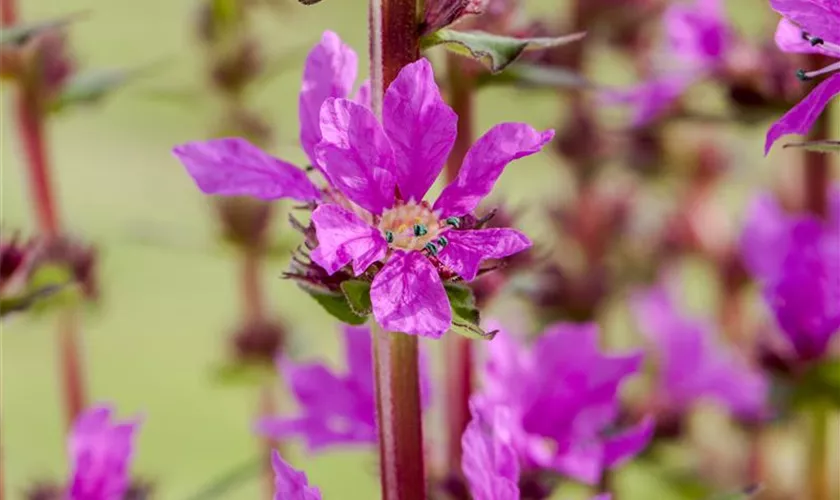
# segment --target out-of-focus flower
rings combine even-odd
[[[657,55],[655,75],[649,80],[627,89],[614,89],[603,92],[602,97],[605,103],[629,105],[633,109],[631,123],[633,127],[646,126],[677,106],[679,98],[696,82],[720,69],[724,63],[733,38],[733,32],[719,0],[695,0],[691,2],[675,2],[668,7],[663,16],[666,42]]]
[[[581,325],[558,323],[549,327],[531,347],[521,345],[510,335],[501,331],[489,345],[489,357],[484,372],[484,387],[475,400],[476,407],[485,417],[500,407],[508,409],[512,418],[503,420],[509,423],[510,442],[517,451],[524,468],[553,470],[588,484],[598,483],[605,469],[619,465],[644,449],[652,438],[653,422],[648,418],[635,427],[616,432],[612,428],[618,417],[619,406],[617,392],[622,381],[639,370],[642,357],[641,353],[618,356],[600,354],[597,345],[597,326],[590,324]]]
[[[516,500],[520,498],[518,485],[520,472],[519,458],[512,444],[511,427],[510,419],[513,418],[509,408],[499,406],[492,409],[488,415],[483,415],[471,404],[472,419],[462,437],[462,447],[463,451],[462,468],[474,500]]]
[[[656,397],[658,405],[676,413],[686,412],[699,400],[710,399],[723,405],[739,417],[748,418],[758,417],[764,412],[768,390],[767,384],[759,372],[751,369],[731,350],[724,348],[714,336],[712,325],[699,319],[690,318],[679,311],[663,285],[636,293],[632,301],[634,315],[643,334],[652,342],[658,361],[658,389]]]
[[[71,500],[110,500],[123,497],[128,491],[130,484],[130,466],[133,455],[135,433],[140,424],[140,418],[119,422],[113,420],[112,409],[106,405],[91,408],[78,417],[71,432],[68,445],[72,468],[72,473],[67,495]]]
[[[272,465],[275,475],[275,493],[274,500],[321,500],[322,497],[319,489],[315,487],[309,486],[308,480],[306,474],[293,468],[292,466],[283,460],[278,451],[274,450],[271,457]]]
[[[455,139],[457,115],[443,102],[429,62],[423,59],[404,67],[385,93],[382,124],[366,106],[345,98],[355,78],[356,55],[329,31],[308,57],[301,97],[301,145],[331,185],[324,195],[298,168],[266,154],[239,138],[189,143],[176,147],[174,151],[202,191],[208,194],[249,196],[264,199],[291,198],[316,205],[311,217],[318,243],[310,259],[332,276],[350,265],[354,275],[372,278],[370,293],[374,318],[385,330],[438,338],[451,326],[452,313],[442,280],[457,278],[472,282],[484,260],[505,258],[528,248],[532,242],[523,234],[510,228],[470,229],[462,226],[462,219],[470,215],[489,192],[507,164],[514,160],[538,152],[553,136],[553,131],[540,132],[523,123],[503,123],[492,128],[472,146],[456,179],[446,187],[433,206],[422,199],[444,166]]]
[[[285,356],[278,361],[278,368],[289,385],[300,407],[300,415],[293,417],[265,417],[256,423],[256,432],[278,439],[286,439],[292,436],[300,436],[304,438],[310,451],[316,452],[337,444],[349,445],[356,444],[368,445],[376,442],[378,437],[375,414],[375,392],[373,382],[373,365],[370,329],[366,327],[353,327],[344,325],[343,330],[345,342],[347,372],[338,375],[321,363],[297,363]],[[426,359],[421,354],[421,397],[423,405],[427,407],[430,401],[430,383]]]
[[[832,338],[840,329],[840,186],[833,186],[830,199],[830,213],[825,221],[810,215],[786,215],[771,196],[761,195],[754,200],[749,208],[741,243],[742,252],[746,266],[761,285],[765,299],[772,310],[780,328],[787,338],[799,359],[806,361],[822,357]]]
[[[812,0],[808,1],[790,0],[771,0],[771,7],[784,17],[779,23],[776,33],[776,40],[778,47],[787,52],[820,54],[836,59],[840,59],[840,4],[833,0]],[[840,73],[836,73],[823,81],[795,106],[770,127],[766,135],[765,155],[779,137],[789,134],[806,134],[827,105],[840,91]],[[799,71],[798,75],[803,81],[840,70],[840,60],[828,66],[811,72]]]
[[[95,246],[73,236],[63,235],[55,239],[36,246],[31,257],[31,263],[28,267],[29,281],[33,280],[42,268],[53,266],[60,268],[66,273],[71,281],[79,286],[83,295],[88,299],[95,300],[99,297],[98,266],[98,251]]]

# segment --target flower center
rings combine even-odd
[[[457,225],[457,221],[448,219],[443,221],[436,216],[427,203],[410,201],[411,202],[400,202],[392,208],[383,213],[379,222],[379,227],[391,247],[407,250],[427,250],[435,256],[447,243],[446,237],[442,235],[448,225],[453,226]]]

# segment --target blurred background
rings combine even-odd
[[[235,252],[221,243],[208,199],[201,195],[169,150],[178,143],[206,137],[218,113],[204,81],[201,50],[195,38],[196,3],[188,0],[25,0],[20,13],[29,21],[83,11],[85,17],[71,25],[71,44],[82,64],[99,67],[154,65],[154,69],[95,107],[74,109],[51,121],[48,131],[57,195],[66,227],[100,246],[102,297],[98,306],[85,309],[82,338],[91,401],[113,401],[121,416],[146,415],[138,441],[135,473],[156,483],[158,499],[185,499],[214,477],[224,475],[258,456],[257,440],[249,431],[258,403],[257,390],[217,383],[212,370],[227,356],[227,338],[240,310]],[[57,381],[54,323],[50,317],[18,316],[2,323],[2,417],[7,493],[13,499],[38,479],[62,477],[67,469],[65,435]],[[303,166],[306,160],[298,145],[297,101],[304,56],[325,29],[333,30],[360,53],[361,77],[367,75],[367,4],[361,0],[327,0],[308,8],[290,1],[256,19],[266,53],[290,55],[287,62],[249,99],[275,127],[273,154]],[[785,179],[792,162],[798,164],[802,153],[778,148],[767,159],[761,154],[767,122],[750,125],[728,125],[713,132],[732,167],[716,198],[736,225],[750,192]],[[291,282],[280,279],[287,262],[274,258],[262,274],[268,298],[289,327],[290,354],[303,359],[342,359],[337,324]],[[538,240],[553,230],[540,207],[570,198],[572,177],[555,151],[520,160],[504,174],[494,193],[522,211],[524,228]],[[376,458],[366,450],[345,450],[309,457],[293,446],[292,461],[302,466],[327,499],[377,498]],[[477,133],[500,121],[525,121],[539,128],[559,127],[564,122],[565,98],[557,91],[483,88],[477,102]],[[2,115],[2,226],[34,233],[21,149],[7,108]],[[748,35],[766,36],[778,19],[762,0],[727,1],[733,22]],[[634,82],[631,64],[605,46],[588,70],[594,81],[618,86]],[[632,465],[628,471],[628,499],[678,498]],[[714,295],[701,267],[690,274],[689,303],[698,310],[711,307]],[[635,343],[626,313],[608,317],[615,347]],[[545,18],[564,18],[566,1],[529,0],[526,9]],[[274,220],[272,239],[292,248],[300,239],[280,214]],[[721,90],[710,84],[693,90],[692,99],[711,109],[722,105]],[[259,498],[261,485],[256,474],[224,498]],[[434,413],[426,434],[432,442],[443,439]],[[676,130],[676,151],[698,137]],[[653,190],[666,200],[671,196],[666,183]],[[10,92],[3,94],[6,109]]]

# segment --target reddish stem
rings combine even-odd
[[[376,384],[377,412],[379,432],[381,486],[382,500],[426,500],[425,481],[418,357],[418,340],[416,336],[387,332],[374,324],[371,330],[374,359],[374,373]]]
[[[461,437],[470,420],[469,401],[473,384],[473,363],[472,344],[469,339],[456,335],[450,335],[443,341],[446,378],[445,392],[447,432],[447,470],[452,471],[460,471],[461,457]],[[465,60],[460,56],[449,53],[447,57],[447,73],[449,96],[449,103],[458,116],[457,136],[446,165],[446,177],[448,183],[454,180],[473,141],[474,95],[474,85],[469,75],[463,69]]]
[[[63,386],[67,424],[69,430],[86,405],[86,393],[83,374],[83,364],[81,358],[81,348],[79,341],[77,319],[73,309],[69,308],[61,311],[58,325],[59,331],[61,379]]]
[[[38,71],[31,71],[29,75],[19,81],[14,106],[19,136],[23,146],[34,210],[41,234],[46,240],[54,240],[60,232],[60,226],[57,207],[51,181],[47,146],[45,136],[45,117],[42,96],[43,86]],[[68,429],[85,406],[86,396],[75,313],[71,310],[64,310],[59,317],[60,372],[64,391],[65,407]],[[0,19],[5,27],[18,22],[15,0],[0,0]]]
[[[266,498],[273,499],[275,495],[275,476],[272,465],[271,458],[272,451],[279,448],[280,444],[276,441],[266,437],[263,441],[263,445],[265,449],[264,466],[264,478],[266,490]],[[261,388],[259,396],[259,406],[258,415],[265,417],[270,417],[276,414],[276,401],[274,395],[272,384],[264,384]]]
[[[264,299],[260,283],[261,252],[256,249],[245,248],[242,252],[241,261],[241,293],[244,316],[247,322],[257,322],[264,319]]]
[[[804,205],[806,210],[820,217],[826,217],[828,212],[828,195],[830,183],[830,167],[831,155],[818,152],[805,151]],[[825,112],[815,121],[809,140],[824,140],[829,138],[830,122],[830,112]]]

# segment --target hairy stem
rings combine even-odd
[[[418,337],[399,333],[386,332],[374,323],[371,330],[374,359],[374,373],[376,385],[377,417],[379,432],[381,487],[383,500],[426,500],[425,487],[423,443],[419,379],[418,348]]]

